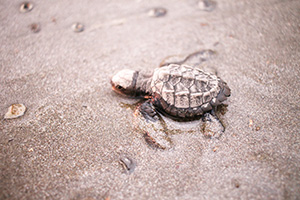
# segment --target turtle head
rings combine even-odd
[[[138,74],[138,71],[136,71],[128,69],[123,69],[113,76],[111,80],[112,88],[112,89],[118,93],[122,94],[129,95],[133,96],[135,93],[136,82]]]

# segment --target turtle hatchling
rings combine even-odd
[[[111,82],[113,90],[122,94],[144,98],[148,100],[140,106],[140,110],[144,117],[155,122],[156,110],[173,118],[188,119],[192,119],[203,115],[208,112],[213,112],[215,108],[228,98],[231,93],[231,91],[227,84],[221,79],[215,75],[204,71],[184,64],[180,65],[176,64],[172,64],[155,69],[151,75],[129,69],[122,70],[112,77]]]

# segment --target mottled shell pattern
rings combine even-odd
[[[154,71],[153,77],[151,82],[151,86],[152,94],[154,94],[167,103],[167,105],[162,104],[162,108],[165,109],[169,106],[177,108],[184,111],[188,109],[192,112],[197,112],[197,109],[201,108],[198,113],[201,114],[212,109],[212,106],[216,106],[226,99],[226,97],[230,96],[230,90],[226,84],[219,78],[215,75],[205,72],[200,69],[192,67],[185,65],[172,64],[164,67],[158,68]]]

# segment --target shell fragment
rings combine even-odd
[[[26,109],[25,105],[21,104],[13,104],[8,108],[8,112],[5,114],[4,119],[10,119],[17,118],[24,115],[24,114],[26,110]]]

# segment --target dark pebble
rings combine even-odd
[[[209,12],[213,11],[216,7],[216,2],[215,2],[211,0],[200,0],[198,3],[198,5],[199,9],[205,11]]]
[[[167,10],[166,9],[161,7],[156,7],[158,8],[154,8],[149,11],[148,14],[150,17],[162,17],[166,15],[167,14]]]
[[[84,29],[84,25],[80,23],[76,23],[72,25],[72,28],[74,32],[82,32]]]
[[[25,13],[31,11],[33,8],[33,4],[29,2],[25,2],[21,4],[20,8],[20,12]]]
[[[136,166],[136,162],[132,159],[127,156],[121,155],[120,159],[120,163],[121,163],[125,171],[125,172],[130,174],[134,171]]]
[[[40,24],[36,23],[34,23],[30,25],[30,28],[33,33],[38,33],[41,29],[41,28]]]

